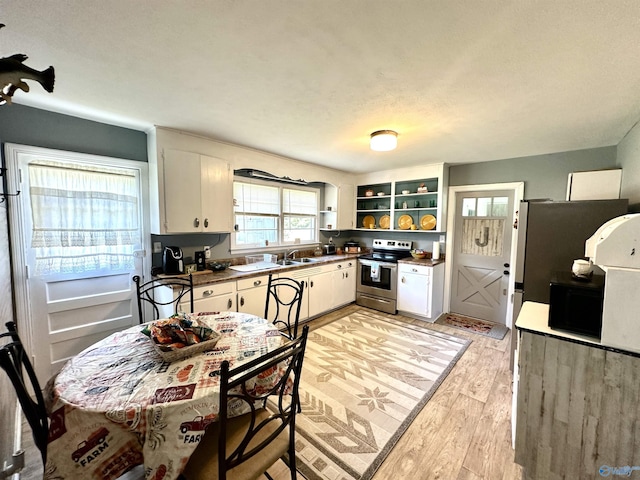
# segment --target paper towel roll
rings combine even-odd
[[[436,260],[440,258],[440,244],[438,241],[434,241],[433,243],[432,252],[432,259],[434,259]]]

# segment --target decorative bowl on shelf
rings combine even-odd
[[[369,189],[365,191],[365,196],[369,197],[373,196],[374,193],[372,189]]]
[[[428,253],[423,250],[419,249],[414,249],[416,250],[411,250],[410,253],[414,259],[422,259],[426,258],[427,254]]]
[[[402,194],[410,194],[410,190],[402,190]]]
[[[384,196],[385,194],[385,192],[378,192],[377,195],[380,196]]]

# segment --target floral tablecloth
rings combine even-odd
[[[172,362],[164,362],[147,336],[141,333],[142,327],[136,326],[114,334],[86,349],[67,363],[56,378],[45,387],[50,407],[51,422],[45,479],[84,479],[107,480],[116,478],[137,465],[144,464],[146,478],[156,480],[177,478],[210,423],[216,421],[219,410],[219,369],[223,360],[229,360],[232,368],[282,345],[282,336],[269,321],[252,315],[233,312],[192,314],[222,335],[212,350]],[[274,383],[277,376],[261,378],[256,382]]]

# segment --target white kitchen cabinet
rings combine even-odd
[[[334,278],[334,269],[329,265],[320,267],[321,272],[316,274],[310,275],[308,280],[309,286],[309,297],[308,301],[309,319],[317,316],[333,308],[335,291],[333,282]]]
[[[333,308],[335,308],[354,302],[356,295],[356,260],[351,260],[336,264],[336,269],[333,275],[334,291]]]
[[[198,286],[193,288],[194,312],[205,312],[236,311],[236,286],[234,281],[226,282]],[[169,302],[175,295],[172,287],[164,287],[157,290],[158,301]],[[173,314],[173,305],[166,305],[159,307],[161,317],[166,318]],[[188,296],[184,296],[183,301],[178,304],[178,311],[185,312],[190,312],[190,305]]]
[[[248,313],[260,317],[264,317],[269,275],[263,275],[263,276],[247,278],[247,279],[238,280],[236,284],[237,294],[237,308],[238,312]]]
[[[301,321],[305,320],[309,318],[309,296],[310,292],[309,275],[315,273],[320,273],[320,269],[312,267],[310,268],[301,268],[286,272],[280,275],[280,277],[288,277],[300,282],[304,283],[304,287],[299,319]]]
[[[418,316],[422,318],[435,320],[442,313],[444,273],[444,264],[440,263],[434,266],[420,265],[409,263],[398,263],[397,307],[398,311]]]
[[[353,228],[354,216],[354,195],[355,187],[351,184],[342,184],[338,186],[330,184],[326,184],[324,190],[324,205],[321,206],[320,215],[320,230],[349,230]]]
[[[232,175],[230,165],[225,161],[196,153],[166,149],[161,152],[157,167],[157,174],[159,185],[158,209],[159,221],[156,230],[160,233],[226,232],[232,231],[233,200],[232,195]],[[156,223],[152,221],[152,227]]]

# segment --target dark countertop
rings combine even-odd
[[[193,285],[198,286],[237,280],[267,275],[271,273],[276,273],[285,272],[302,268],[307,268],[350,260],[356,260],[360,254],[345,254],[339,255],[325,255],[318,257],[313,257],[315,261],[311,263],[303,263],[295,265],[280,266],[270,269],[266,269],[248,272],[241,272],[232,270],[228,268],[222,271],[210,271],[197,272],[193,274]],[[187,278],[188,274],[178,275]]]

